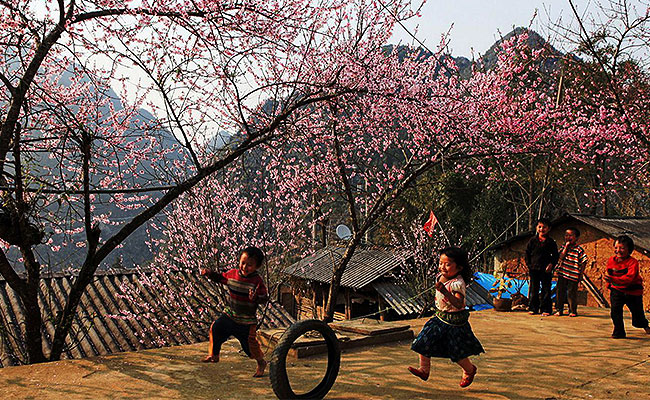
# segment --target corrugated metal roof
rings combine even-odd
[[[489,291],[482,286],[476,281],[472,281],[467,287],[466,292],[466,304],[468,307],[472,307],[476,305],[485,304],[493,305],[493,296],[489,292]]]
[[[209,325],[219,315],[215,303],[224,303],[226,292],[221,287],[195,274],[180,271],[174,273],[176,279],[165,281],[195,287],[188,305],[200,316],[200,320],[184,323],[181,330],[178,324],[170,323],[165,328],[156,326],[139,304],[151,305],[153,310],[159,310],[161,314],[167,311],[162,305],[162,291],[169,291],[169,286],[160,286],[156,289],[141,284],[137,273],[133,270],[122,271],[98,273],[93,280],[82,297],[74,323],[74,329],[66,340],[66,349],[61,358],[80,358],[122,352],[161,347],[159,338],[172,345],[189,344],[207,340]],[[24,332],[24,308],[20,299],[4,280],[0,278],[0,367],[22,364],[19,355],[26,353],[21,339]],[[54,274],[41,280],[39,299],[43,317],[44,352],[49,355],[54,328],[52,321],[63,305],[74,278],[68,274]],[[268,307],[259,307],[267,310],[261,328],[266,329],[285,327],[296,321],[278,304],[271,301]],[[135,292],[140,297],[126,301],[121,295],[121,284],[132,285],[141,289]],[[137,319],[117,319],[109,316],[116,315],[124,311],[146,316]]]
[[[627,235],[633,239],[635,246],[650,252],[650,218],[636,217],[600,217],[576,214],[571,214],[571,216],[587,224],[612,236]]]
[[[363,246],[356,249],[343,274],[341,281],[341,286],[357,289],[364,287],[402,264],[403,259],[384,249]],[[326,283],[331,283],[334,266],[342,259],[345,247],[328,246],[317,251],[313,254],[286,268],[284,273],[291,276]]]
[[[387,303],[400,315],[404,315],[420,313],[425,306],[425,302],[422,297],[415,297],[404,287],[393,282],[387,281],[376,281],[371,284]],[[492,297],[489,292],[476,282],[474,281],[467,286],[466,293],[466,307],[472,307],[481,304],[492,304]]]
[[[387,281],[376,281],[372,283],[373,288],[378,292],[394,311],[400,315],[406,315],[420,313],[426,304],[422,297],[413,297],[406,288],[393,282]]]

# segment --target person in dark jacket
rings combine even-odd
[[[548,219],[542,218],[538,220],[536,227],[536,236],[529,241],[526,248],[525,257],[525,261],[529,274],[529,314],[535,314],[542,313],[542,317],[550,315],[552,311],[551,290],[551,284],[553,272],[553,267],[557,264],[559,256],[556,242],[548,236],[551,224]]]

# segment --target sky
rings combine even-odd
[[[417,27],[418,31],[416,37],[432,50],[436,48],[442,35],[453,26],[450,36],[451,55],[471,58],[473,48],[475,56],[483,53],[502,36],[519,26],[530,27],[546,38],[551,32],[548,27],[550,21],[557,21],[561,17],[563,24],[569,24],[574,20],[572,11],[567,0],[428,0],[422,10],[422,17],[407,23],[407,28],[412,31]],[[412,38],[400,27],[395,27],[392,43],[412,44]],[[589,4],[593,6],[594,2],[587,0],[575,0],[576,6],[584,10]],[[414,0],[415,5],[419,5],[422,1]]]

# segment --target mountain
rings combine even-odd
[[[544,48],[548,48],[550,54],[555,56],[546,58],[540,68],[542,72],[553,72],[557,67],[557,63],[563,54],[547,42],[543,37],[533,30],[521,27],[517,27],[492,45],[480,58],[479,62],[484,69],[491,69],[495,67],[498,60],[498,54],[501,50],[501,45],[502,43],[522,34],[528,33],[527,43],[530,48],[536,50]]]
[[[531,49],[550,48],[550,53],[556,55],[556,57],[548,57],[540,67],[543,72],[553,72],[557,67],[557,63],[562,53],[549,44],[543,37],[533,30],[521,27],[517,27],[497,41],[475,62],[463,56],[453,56],[445,55],[441,56],[441,61],[450,58],[458,68],[460,76],[464,78],[471,77],[473,67],[489,70],[496,66],[498,59],[498,54],[501,50],[501,44],[505,41],[527,32],[529,36],[527,42]],[[400,61],[414,51],[418,52],[416,58],[421,59],[425,59],[432,56],[431,52],[421,48],[414,50],[408,46],[400,45],[397,46],[390,44],[383,47],[384,52],[389,53],[396,50]]]

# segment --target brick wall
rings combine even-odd
[[[609,291],[603,278],[605,272],[607,260],[613,255],[614,238],[581,222],[561,224],[552,228],[550,235],[560,247],[564,242],[564,233],[567,227],[574,226],[582,232],[578,242],[584,249],[589,259],[584,273],[589,277],[606,298],[609,299]],[[525,238],[508,244],[495,252],[494,263],[494,273],[498,274],[502,270],[526,272],[524,259],[526,246],[529,239]],[[632,255],[639,261],[641,275],[644,281],[644,308],[650,311],[650,257],[636,249]],[[599,307],[596,300],[588,293],[587,300],[587,306]],[[584,290],[581,285],[580,289]]]

